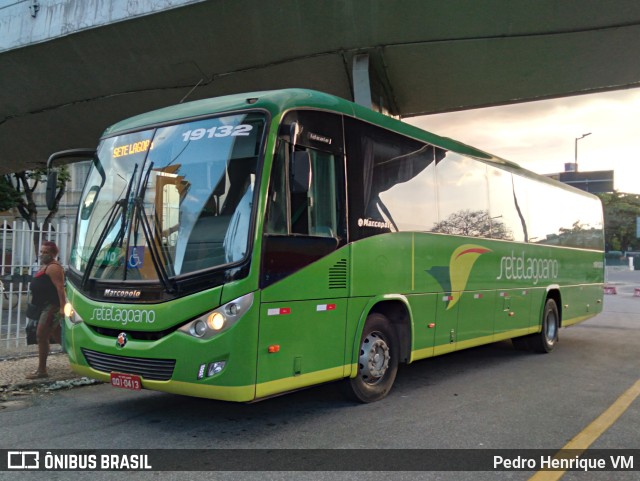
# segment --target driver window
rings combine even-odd
[[[308,192],[292,193],[289,184],[289,170],[288,166],[290,143],[282,141],[272,166],[264,232],[261,286],[266,287],[329,254],[346,243],[346,225],[344,171],[343,159],[341,155],[303,147],[310,154],[311,180]]]
[[[290,209],[287,209],[286,154],[287,145],[283,142],[274,161],[268,200],[268,206],[265,233],[287,235],[288,233],[308,236],[336,238],[340,238],[343,229],[339,220],[341,218],[340,185],[343,183],[339,174],[339,161],[334,154],[310,149],[306,149],[311,155],[311,184],[308,192],[289,194]]]

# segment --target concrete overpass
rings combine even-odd
[[[95,146],[103,129],[113,122],[144,111],[189,100],[238,92],[287,87],[311,88],[350,98],[402,117],[496,105],[640,86],[640,3],[636,0],[538,0],[534,2],[518,0],[277,0],[0,0],[0,174],[42,165],[54,150]]]

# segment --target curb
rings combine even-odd
[[[52,391],[63,389],[71,389],[71,388],[97,384],[101,384],[104,382],[86,377],[75,377],[77,378],[65,379],[58,379],[54,380],[46,378],[45,379],[22,382],[12,384],[4,387],[0,387],[0,392],[3,394],[8,394],[17,391],[35,390]]]

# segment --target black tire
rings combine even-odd
[[[548,353],[553,350],[558,340],[558,332],[560,324],[560,320],[558,308],[556,302],[552,299],[547,299],[544,309],[542,319],[542,329],[540,333],[530,336],[528,340],[531,348],[534,352],[541,353]]]
[[[385,316],[378,313],[372,313],[367,317],[361,339],[358,363],[358,369],[356,377],[345,380],[345,390],[348,397],[359,402],[368,403],[380,400],[388,394],[394,382],[398,369],[399,347],[395,331]]]

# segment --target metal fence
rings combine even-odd
[[[28,223],[22,219],[11,222],[3,221],[0,227],[0,242],[2,246],[2,258],[0,262],[0,280],[2,284],[0,288],[0,354],[16,351],[26,348],[26,337],[24,328],[26,324],[25,310],[29,301],[29,288],[32,277],[39,268],[38,259],[39,250],[43,241],[50,240],[56,243],[60,251],[58,258],[66,269],[71,243],[71,230],[67,221],[63,220],[44,229],[42,225],[29,227]]]

